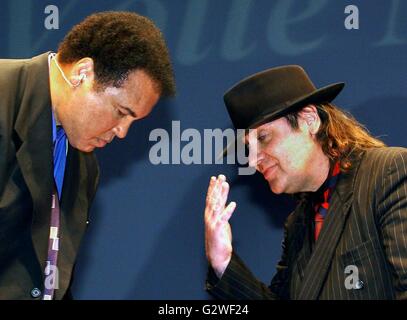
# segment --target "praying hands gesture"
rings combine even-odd
[[[221,278],[230,261],[232,254],[232,235],[229,220],[236,207],[236,202],[230,202],[225,209],[225,206],[229,191],[229,186],[224,175],[219,175],[218,178],[214,177],[211,177],[206,199],[206,204],[204,217],[205,221],[205,247],[207,259],[218,277]]]

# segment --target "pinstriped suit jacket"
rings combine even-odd
[[[235,252],[228,267],[220,280],[209,270],[206,289],[217,298],[228,299],[407,299],[407,148],[385,147],[366,151],[353,158],[351,171],[341,174],[331,200],[328,213],[325,219],[318,241],[313,243],[312,219],[310,201],[303,199],[286,221],[282,256],[270,286],[265,285],[256,279]],[[345,273],[346,266],[352,266],[352,272]],[[344,285],[347,280],[351,287]]]

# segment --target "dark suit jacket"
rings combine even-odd
[[[317,242],[313,242],[312,213],[309,200],[303,199],[286,221],[282,257],[277,266],[277,272],[268,288],[256,279],[235,252],[220,281],[212,270],[208,272],[207,290],[217,298],[230,299],[407,299],[407,148],[379,148],[366,151],[353,159],[352,169],[347,173],[342,173],[331,199],[329,210]],[[345,270],[348,266],[354,266],[349,270]]]
[[[47,53],[28,60],[0,60],[0,299],[32,299],[31,292],[34,287],[43,290],[44,283],[43,274],[47,255],[51,207],[51,197],[53,182],[52,125]],[[91,153],[83,153],[69,146],[61,203],[60,250],[58,258],[59,278],[59,289],[55,291],[55,298],[60,300],[65,294],[70,284],[71,276],[80,241],[86,228],[90,203],[96,191],[99,173],[95,156]]]

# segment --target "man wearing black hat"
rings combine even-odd
[[[297,195],[299,200],[296,208],[286,220],[281,259],[277,266],[277,271],[269,287],[258,281],[234,251],[232,245],[232,235],[229,220],[236,206],[233,201],[226,206],[229,186],[224,175],[211,179],[206,200],[205,217],[206,254],[210,265],[207,282],[207,290],[217,298],[232,299],[407,299],[407,152],[405,148],[387,147],[379,140],[373,137],[353,118],[335,106],[331,102],[343,88],[344,84],[340,82],[317,90],[303,69],[298,66],[284,66],[264,71],[244,79],[230,89],[224,96],[226,106],[235,128],[246,129],[244,140],[249,150],[249,164],[263,174],[273,192],[277,194],[285,193]]]

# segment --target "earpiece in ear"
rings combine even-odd
[[[70,82],[70,85],[74,88],[78,87],[82,82],[87,77],[85,73],[80,73],[79,77],[78,75],[77,78],[78,79],[76,83],[74,84]]]

